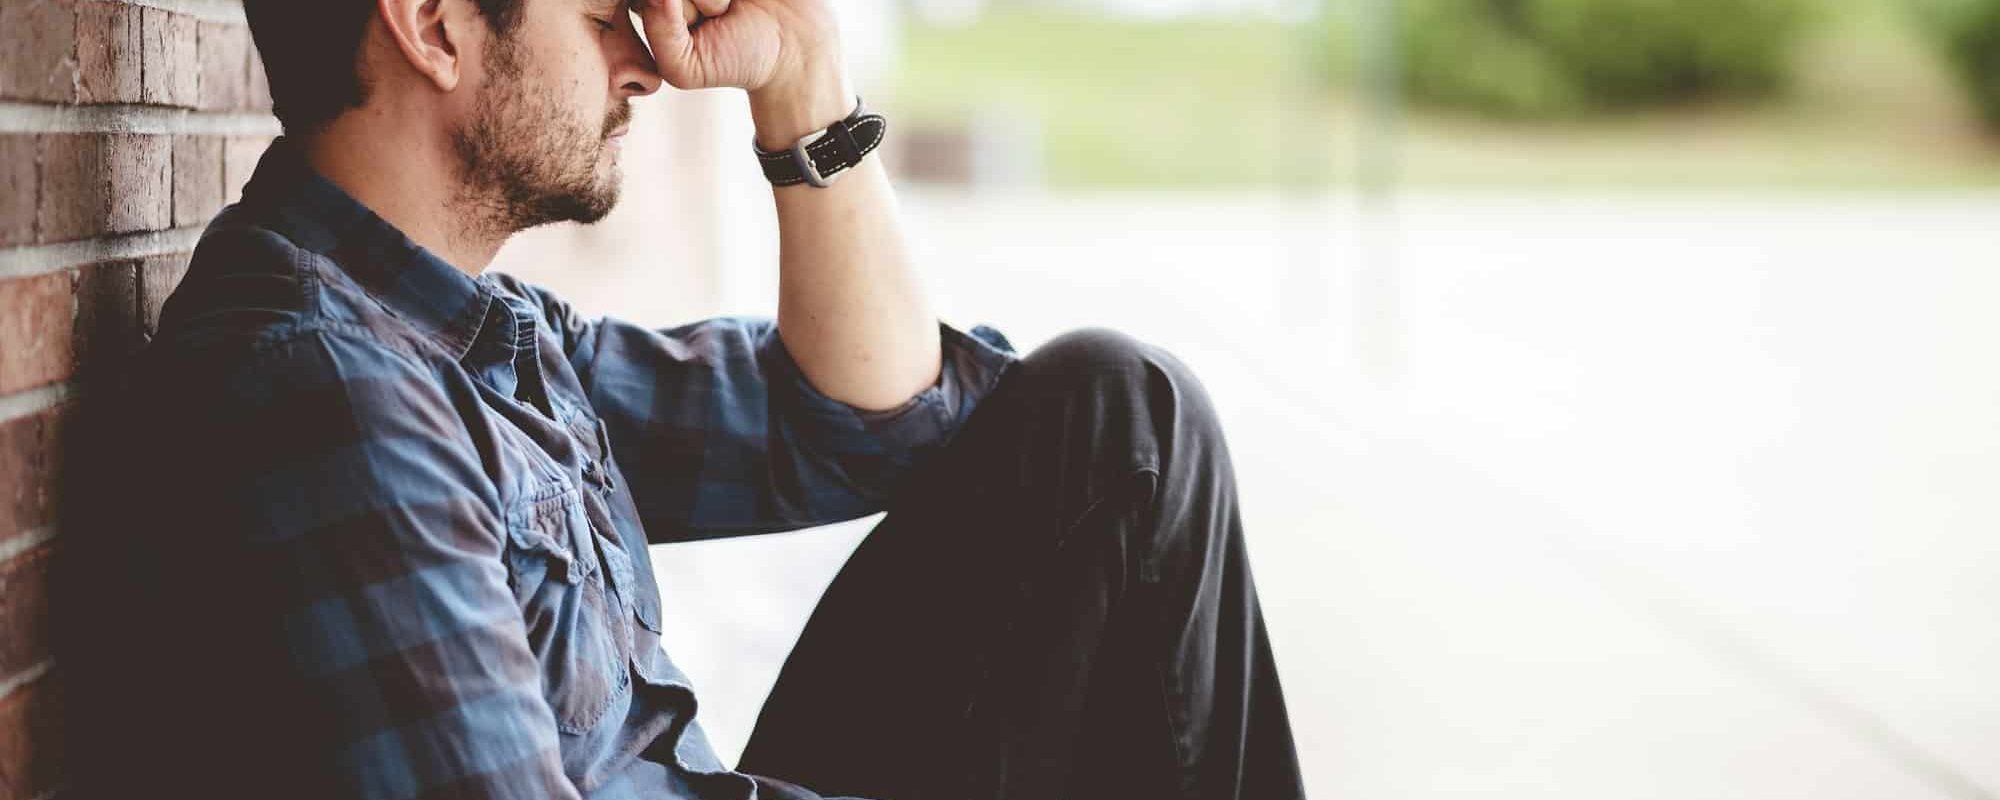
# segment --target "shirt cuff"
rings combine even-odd
[[[835,452],[887,454],[944,445],[996,385],[1004,372],[1020,358],[1009,341],[996,329],[981,324],[964,332],[940,321],[942,363],[938,380],[896,408],[884,410],[864,410],[828,397],[811,384],[776,334],[772,336],[776,358],[785,378],[778,384],[788,389],[783,397],[773,397],[774,402],[795,404],[794,410],[810,420],[823,445]]]

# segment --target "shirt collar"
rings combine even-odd
[[[302,248],[327,256],[374,298],[458,360],[465,360],[491,315],[496,293],[491,280],[469,277],[419,245],[310,167],[295,143],[281,136],[264,154],[244,191],[244,203],[268,209],[267,224]]]

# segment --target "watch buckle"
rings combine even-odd
[[[837,171],[831,176],[822,175],[807,152],[807,147],[827,135],[830,128],[817,131],[802,138],[792,146],[792,151],[807,182],[813,187],[824,188],[831,186],[834,181],[841,173]]]

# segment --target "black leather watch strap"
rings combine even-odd
[[[773,152],[752,144],[765,175],[776,187],[804,183],[823,188],[831,184],[834,177],[857,164],[880,144],[886,131],[886,119],[880,115],[868,113],[858,96],[854,111],[846,118],[803,138],[791,149]]]

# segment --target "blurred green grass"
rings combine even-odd
[[[1323,79],[1345,57],[1321,33],[1267,19],[1118,20],[1059,10],[1005,5],[960,28],[910,24],[890,101],[901,116],[919,124],[952,125],[1007,115],[1039,129],[1047,181],[1057,187],[1224,187],[1349,181],[1359,166],[1354,137],[1361,119],[1351,82]],[[1700,105],[1554,122],[1501,121],[1422,108],[1408,109],[1401,120],[1398,171],[1405,183],[1422,186],[1499,186],[1784,189],[1959,188],[2000,186],[2000,139],[1984,131],[1894,0],[1830,0],[1822,23],[1798,55],[1798,81],[1787,98],[1754,104]]]
[[[1219,185],[1272,182],[1279,172],[1275,160],[1287,90],[1315,91],[1310,85],[1287,86],[1287,76],[1299,74],[1287,61],[1296,50],[1291,32],[1274,21],[1124,22],[1071,13],[1000,6],[971,26],[960,28],[909,27],[894,96],[899,111],[917,122],[944,123],[995,115],[1018,117],[1040,128],[1050,183],[1069,185]]]

